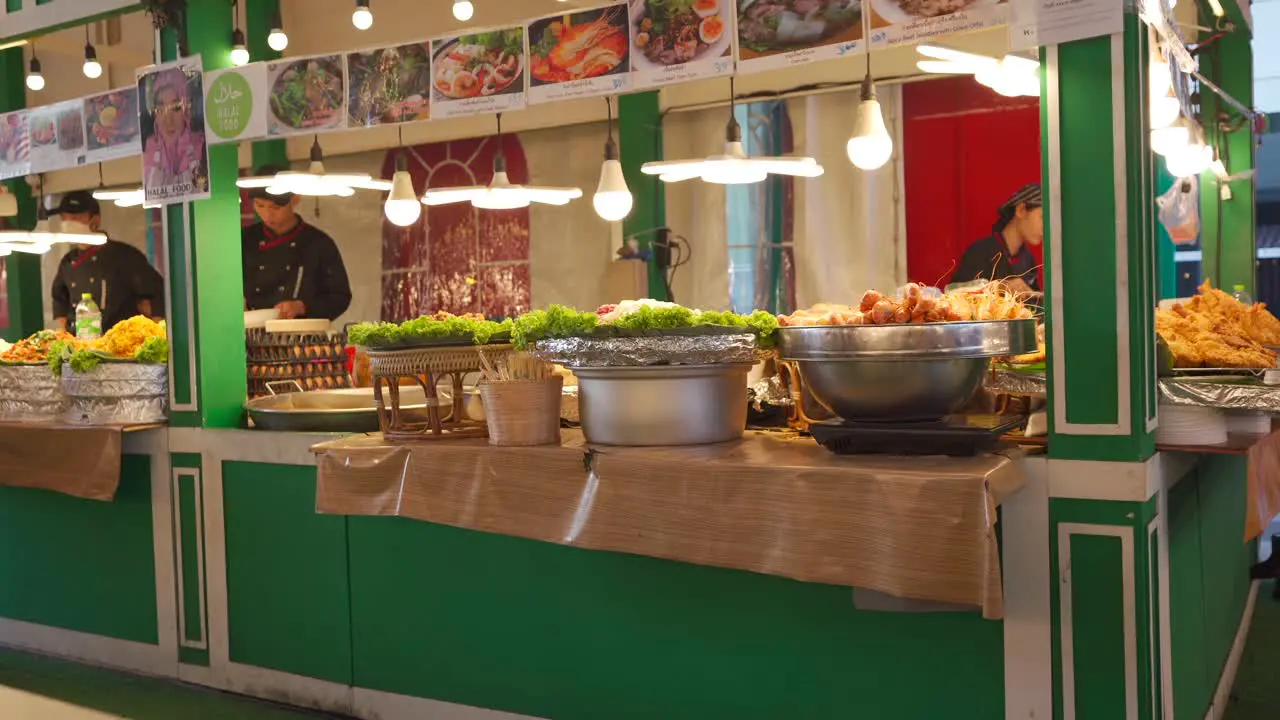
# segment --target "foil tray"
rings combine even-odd
[[[168,369],[166,365],[154,365],[134,363],[103,363],[88,373],[77,373],[67,364],[63,365],[62,390],[67,396],[73,398],[137,398],[168,397]]]
[[[1249,378],[1227,379],[1162,378],[1159,382],[1160,401],[1171,405],[1207,407],[1235,411],[1280,414],[1280,386],[1270,386]]]
[[[725,334],[721,335],[654,336],[638,337],[593,338],[584,337],[542,340],[537,342],[531,352],[536,357],[542,360],[576,368],[637,367],[664,365],[710,365],[758,361],[760,353],[754,334]]]

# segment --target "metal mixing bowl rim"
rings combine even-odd
[[[871,325],[813,326],[792,326],[779,328],[779,355],[782,360],[817,361],[982,359],[1028,352],[1031,348],[1028,343],[1034,344],[1035,319]],[[817,347],[787,348],[788,344],[817,344],[821,341],[804,336],[838,336],[848,341],[860,335],[881,339],[885,336],[902,338],[897,347],[878,349],[856,349],[844,348],[828,350]],[[906,347],[912,339],[935,339],[939,336],[966,336],[952,346]],[[1018,346],[1016,333],[1021,333],[1025,342]]]

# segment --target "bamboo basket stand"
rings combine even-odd
[[[467,419],[465,411],[464,379],[466,375],[480,372],[483,366],[482,356],[490,363],[498,362],[512,352],[512,346],[504,345],[427,347],[389,350],[369,349],[370,368],[381,430],[385,438],[405,440],[488,437],[488,428],[485,422]],[[427,420],[410,420],[410,414],[403,412],[400,405],[401,384],[422,386],[427,400]],[[443,407],[437,389],[441,383],[449,383],[451,400]]]

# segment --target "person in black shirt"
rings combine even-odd
[[[950,281],[956,284],[979,280],[1000,280],[1016,293],[1032,294],[1041,292],[1036,260],[1027,246],[1038,247],[1043,243],[1043,219],[1041,188],[1039,184],[1029,184],[1022,187],[1000,206],[992,235],[975,242],[965,251]]]
[[[345,266],[335,241],[324,232],[306,223],[295,211],[300,198],[292,195],[273,195],[260,188],[251,192],[255,211],[262,222],[247,227],[243,234],[243,272],[247,310],[277,309],[283,319],[310,318],[336,319],[349,308],[352,296]],[[274,169],[264,168],[258,172],[265,175],[274,174]]]
[[[109,239],[104,245],[78,245],[64,256],[60,262],[51,290],[54,325],[58,329],[74,328],[74,309],[84,293],[90,293],[102,312],[102,329],[106,331],[121,321],[140,315],[158,319],[164,316],[164,287],[162,277],[149,263],[145,255],[130,245]],[[101,232],[100,205],[87,190],[66,193],[55,212],[64,223],[75,222],[86,226],[94,232]]]

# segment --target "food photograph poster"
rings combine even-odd
[[[733,0],[697,0],[678,2],[667,0],[632,0],[630,5],[631,55],[635,88],[645,88],[731,74],[734,68]]]
[[[23,110],[0,115],[0,180],[24,176],[30,173],[30,145],[28,131],[28,112]]]
[[[629,3],[617,3],[600,8],[566,13],[533,21],[527,25],[530,73],[529,102],[533,104],[621,93],[630,90],[632,86],[630,54]]]
[[[864,18],[865,0],[738,0],[736,32],[738,40],[739,72],[746,73],[783,68],[865,52]]]
[[[349,127],[364,127],[427,120],[431,117],[430,103],[432,70],[430,42],[418,42],[404,45],[350,53],[346,55],[347,113]]]
[[[526,70],[528,63],[525,48],[525,27],[512,27],[432,40],[432,113],[440,118],[499,112],[520,109],[526,106]]]
[[[94,163],[140,154],[141,146],[137,87],[135,86],[90,96],[83,99],[84,134],[87,144],[85,157],[87,162]]]
[[[138,93],[141,100],[140,126],[141,130],[144,199],[147,205],[171,204],[207,198],[210,194],[208,149],[205,140],[203,77],[200,56],[193,56],[176,62],[143,69],[138,72]]]
[[[942,36],[969,32],[1004,25],[1008,16],[1006,0],[868,0],[867,6],[870,10],[870,45],[876,48],[901,44],[915,43]]]
[[[313,57],[285,60],[268,63],[267,71],[270,100],[268,110],[268,134],[272,136],[286,136],[344,129],[346,125],[346,77],[343,55],[322,55]]]
[[[37,173],[78,166],[85,163],[85,138],[82,101],[78,99],[32,109],[28,116],[31,172]]]
[[[205,129],[208,142],[216,144],[266,136],[267,69],[261,63],[208,72],[205,75]]]

